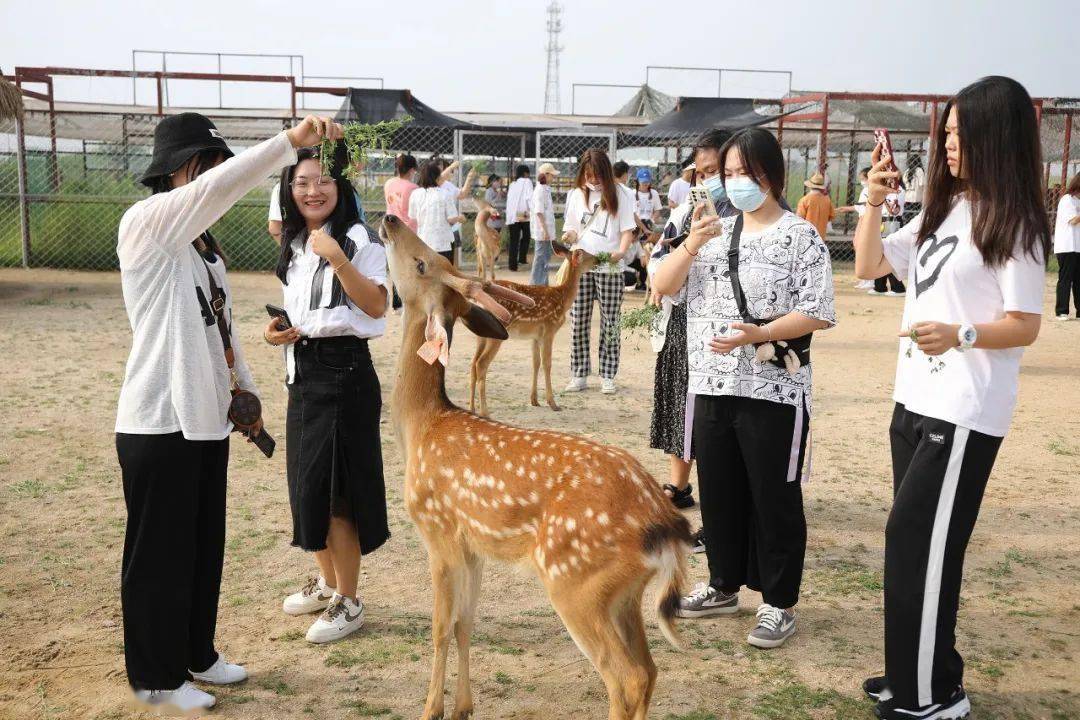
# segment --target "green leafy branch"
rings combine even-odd
[[[409,115],[398,119],[378,122],[374,124],[360,123],[347,123],[343,125],[344,136],[343,140],[350,165],[345,171],[346,177],[353,181],[358,171],[357,166],[365,164],[371,150],[387,151],[394,137],[412,119]],[[334,153],[337,140],[324,140],[321,145],[319,154],[323,175],[329,175],[334,167]]]

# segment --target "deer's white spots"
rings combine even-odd
[[[526,473],[525,467],[523,466],[519,466],[516,471],[516,473],[515,473],[517,477],[524,477]]]
[[[570,555],[568,558],[570,565],[576,569],[579,565],[579,558],[575,555]]]
[[[561,502],[565,497],[565,491],[560,490],[557,494],[555,499],[557,502]]]
[[[555,457],[551,455],[547,456],[546,462],[548,466],[552,466],[554,465]]]
[[[506,461],[504,467],[506,471],[512,471],[513,467],[513,463],[510,461]]]
[[[443,467],[439,469],[439,474],[446,478],[450,479],[454,477],[455,473],[453,469],[448,467]]]
[[[529,500],[533,503],[538,503],[540,499],[539,494],[535,491],[531,491],[529,494]]]
[[[426,463],[423,461],[421,461],[419,467],[419,474],[423,476],[426,472]]]
[[[584,513],[584,514],[587,519],[591,519],[594,515],[594,510],[590,507],[586,507]]]
[[[608,514],[605,512],[601,512],[596,518],[598,523],[602,526],[607,526],[610,521]]]
[[[503,480],[499,480],[496,486],[499,491],[504,491],[505,489],[505,483]]]
[[[498,447],[503,450],[506,446],[506,443],[503,439],[498,442]]]
[[[536,480],[538,477],[538,473],[534,470],[532,470],[528,472],[528,478],[531,480]]]
[[[554,547],[554,541],[553,537],[549,536],[546,542],[546,544],[549,549],[553,549]]]
[[[575,489],[580,486],[580,479],[576,477],[575,477],[571,479],[570,486]]]
[[[573,531],[576,526],[576,521],[572,518],[568,518],[565,523],[566,529],[568,531]]]
[[[456,436],[452,434],[446,436],[445,441],[447,445],[451,445],[452,446],[456,441]]]

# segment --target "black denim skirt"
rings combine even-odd
[[[287,478],[293,523],[293,545],[309,551],[324,550],[331,516],[346,517],[355,524],[362,553],[367,554],[381,546],[389,537],[380,435],[381,388],[370,357],[367,341],[348,336],[318,339],[303,339],[295,345],[295,379],[289,387],[286,433]]]

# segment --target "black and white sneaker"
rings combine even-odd
[[[735,614],[738,610],[738,593],[727,594],[705,583],[697,583],[690,595],[680,598],[676,616],[684,618],[695,618],[729,614]]]
[[[958,687],[945,703],[937,703],[918,708],[910,709],[897,707],[893,699],[886,700],[879,702],[875,708],[875,716],[881,720],[962,720],[969,717],[971,709],[969,701],[962,687]]]
[[[864,693],[871,699],[878,702],[882,702],[892,698],[892,694],[887,684],[886,676],[882,675],[880,676],[874,676],[866,679],[862,686]]]
[[[693,554],[706,553],[704,529],[700,528],[693,536],[693,543],[691,547],[691,553]]]

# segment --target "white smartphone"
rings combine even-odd
[[[716,217],[717,213],[707,189],[701,186],[695,186],[690,189],[688,196],[691,208],[695,208],[700,204],[704,203],[705,207],[702,215]]]

